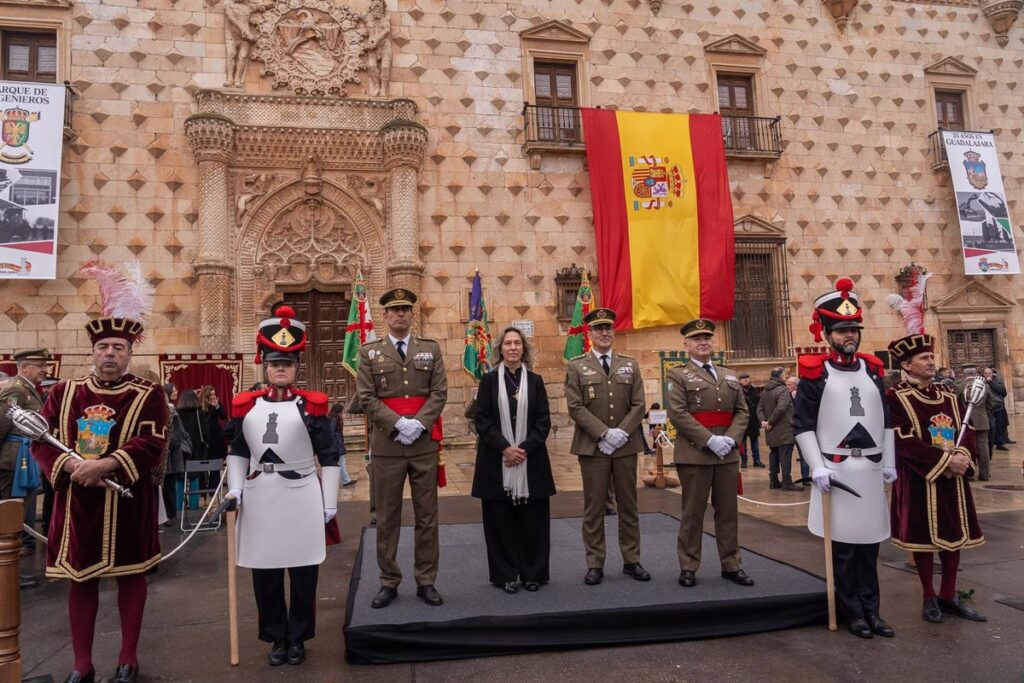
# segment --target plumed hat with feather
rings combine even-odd
[[[909,288],[909,300],[898,294],[892,294],[887,297],[887,304],[900,313],[907,335],[891,342],[888,346],[891,359],[897,366],[904,361],[910,361],[918,354],[926,352],[934,352],[934,337],[925,333],[924,324],[926,283],[931,274],[922,272]]]
[[[862,308],[860,304],[858,295],[853,291],[853,280],[843,277],[836,282],[834,290],[821,295],[814,301],[814,310],[809,331],[814,335],[816,343],[823,341],[822,333],[827,334],[837,329],[862,329]]]
[[[128,272],[124,273],[117,267],[98,260],[92,260],[83,265],[80,270],[95,280],[99,288],[101,316],[85,325],[92,344],[104,338],[121,338],[133,345],[143,339],[146,320],[152,309],[154,289],[142,274],[139,262],[128,263]]]

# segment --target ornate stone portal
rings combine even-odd
[[[254,352],[251,330],[285,291],[344,291],[361,267],[371,291],[382,292],[392,285],[419,289],[425,264],[419,259],[416,203],[417,177],[427,139],[426,128],[415,122],[416,104],[404,99],[390,101],[246,95],[201,90],[195,97],[197,112],[185,121],[185,130],[199,167],[199,242],[195,268],[200,296],[200,341],[204,351],[219,352],[232,349]]]

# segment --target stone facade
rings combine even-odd
[[[63,169],[58,280],[1,282],[0,329],[9,347],[46,345],[65,354],[66,375],[88,366],[84,322],[97,313],[95,286],[76,271],[88,258],[141,261],[157,292],[149,342],[137,351],[137,365],[154,371],[155,353],[252,352],[252,326],[280,294],[311,289],[345,290],[361,264],[373,297],[392,284],[421,291],[420,331],[443,342],[450,370],[450,424],[455,432],[473,387],[459,368],[471,278],[479,267],[494,328],[520,318],[534,321],[539,363],[565,427],[561,355],[566,325],[557,322],[554,272],[572,263],[596,265],[588,177],[580,150],[527,147],[523,107],[533,102],[533,62],[539,58],[575,63],[580,105],[663,112],[716,111],[715,72],[752,75],[757,116],[780,117],[781,155],[729,159],[734,211],[743,229],[766,232],[785,240],[793,345],[809,344],[810,302],[841,275],[852,275],[867,309],[866,350],[880,349],[902,329],[885,301],[901,268],[914,261],[930,270],[928,327],[943,337],[954,329],[994,329],[996,362],[1024,400],[1024,326],[1018,276],[965,277],[948,170],[935,164],[928,135],[936,129],[935,88],[961,90],[969,130],[995,130],[1013,224],[1024,223],[1017,197],[1024,183],[1020,82],[1024,56],[1019,0],[792,0],[719,0],[578,0],[574,3],[383,0],[176,0],[2,0],[0,26],[52,30],[58,34],[59,74],[78,92]],[[616,344],[644,366],[649,400],[657,400],[659,353],[681,347],[675,327],[621,334]],[[777,360],[743,363],[730,362],[760,377]]]

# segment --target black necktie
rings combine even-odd
[[[601,358],[601,362],[606,375],[610,374],[610,367],[607,354],[603,354],[600,358]]]
[[[406,356],[404,348],[405,342],[400,340],[396,342],[396,348],[403,362],[406,360]]]
[[[717,379],[712,367],[711,363],[705,363],[702,367],[705,371],[707,373],[713,378]]]

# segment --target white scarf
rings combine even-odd
[[[528,373],[524,367],[519,391],[516,420],[516,426],[514,433],[511,424],[510,407],[505,378],[506,367],[502,361],[497,368],[499,391],[499,399],[498,404],[502,436],[513,446],[518,447],[525,441],[527,432],[528,390]],[[520,465],[512,466],[503,465],[502,472],[503,488],[515,504],[526,502],[529,497],[527,474],[527,458]]]

